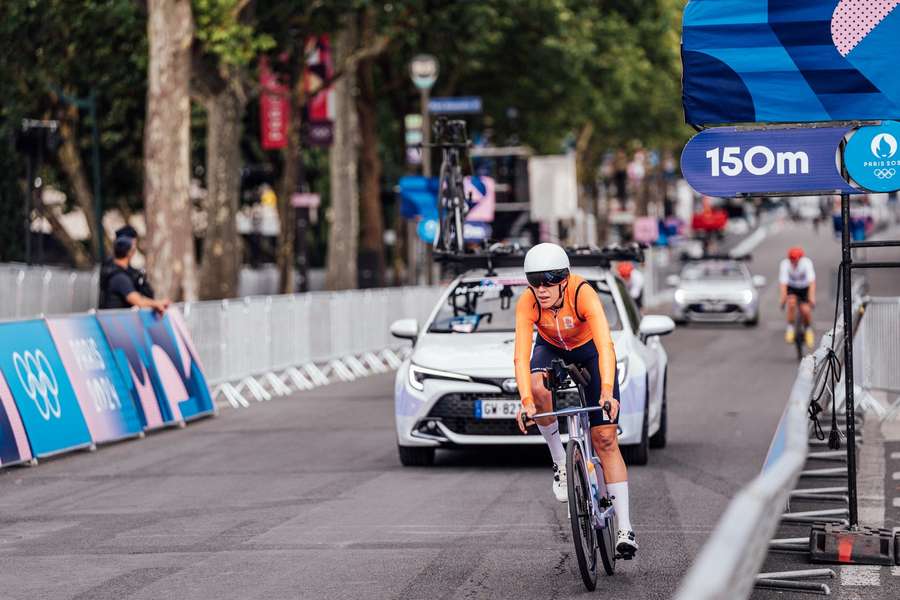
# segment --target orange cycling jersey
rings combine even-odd
[[[614,387],[616,357],[607,319],[598,294],[582,277],[570,275],[564,291],[561,306],[557,309],[542,309],[535,295],[530,289],[519,298],[516,309],[515,350],[514,356],[516,380],[523,404],[533,406],[530,369],[533,327],[537,327],[538,334],[548,343],[565,350],[572,350],[593,340],[599,356],[599,371],[601,375],[601,392],[611,392]]]

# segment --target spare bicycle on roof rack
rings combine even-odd
[[[427,145],[441,150],[442,158],[439,176],[438,199],[438,208],[439,224],[434,241],[434,250],[444,252],[465,252],[464,223],[471,199],[467,198],[464,190],[462,160],[467,160],[468,170],[472,172],[471,163],[467,152],[471,144],[467,137],[465,120],[452,120],[442,117],[437,119],[433,126],[435,142]]]

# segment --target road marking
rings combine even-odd
[[[900,566],[895,566],[891,568],[891,572],[892,576],[896,576],[900,577]]]
[[[841,566],[841,586],[880,586],[880,573],[881,567],[877,566],[855,565],[851,566]]]
[[[892,499],[892,503],[893,507],[900,507],[900,497],[895,497]]]
[[[900,452],[892,452],[890,456],[891,459],[894,460],[900,460]]]
[[[895,480],[900,480],[900,472],[894,472],[892,475],[892,479]]]

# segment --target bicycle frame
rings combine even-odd
[[[589,412],[605,410],[601,406],[591,407],[586,406],[583,388],[576,383],[581,403],[581,408],[572,408],[536,414],[531,418],[552,417],[566,417],[568,424],[568,431],[569,439],[575,441],[580,447],[582,454],[594,467],[594,475],[587,474],[586,480],[597,488],[590,494],[592,522],[595,528],[600,529],[606,528],[606,519],[614,516],[614,509],[610,501],[602,465],[594,450],[591,438]],[[557,404],[558,389],[554,387],[550,389],[554,408]]]

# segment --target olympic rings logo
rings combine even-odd
[[[875,169],[873,172],[874,176],[880,179],[887,179],[892,178],[896,174],[896,170],[892,168],[886,168],[882,169]]]
[[[61,413],[60,401],[58,396],[59,388],[56,376],[47,358],[41,350],[37,350],[33,353],[27,350],[23,355],[16,352],[12,354],[13,361],[18,378],[26,394],[35,404],[38,411],[45,420],[49,420],[51,416],[59,418]]]

